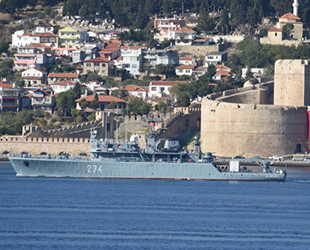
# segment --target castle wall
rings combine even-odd
[[[275,72],[274,95],[274,105],[289,106],[303,106],[310,105],[310,67],[307,60],[277,60],[275,64]]]
[[[215,101],[211,101],[206,98],[202,100],[201,125],[201,143],[203,152],[210,152],[220,156],[233,156],[242,155],[247,157],[256,156],[266,157],[274,154],[278,154],[282,155],[295,153],[299,144],[303,153],[307,148],[307,107],[286,107],[267,105],[227,103]]]
[[[49,153],[54,155],[58,155],[59,153],[64,152],[70,154],[78,155],[85,152],[88,156],[90,151],[89,138],[59,138],[37,137],[33,137],[29,138],[21,136],[2,136],[0,139],[1,143],[0,144],[0,153],[7,152],[15,153],[26,152],[33,154]]]

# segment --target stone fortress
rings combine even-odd
[[[201,109],[201,140],[203,152],[211,152],[216,155],[221,156],[238,156],[252,157],[256,156],[267,157],[273,155],[285,155],[297,153],[305,153],[308,149],[309,125],[309,119],[308,106],[310,106],[310,65],[308,60],[278,60],[275,64],[275,70],[274,81],[262,78],[258,80],[254,79],[245,83],[244,88],[226,91],[209,95],[203,98]]]

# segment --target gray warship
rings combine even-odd
[[[269,166],[269,161],[255,158],[249,159],[230,159],[225,166],[215,161],[212,153],[207,153],[202,156],[201,149],[197,138],[195,138],[195,144],[193,150],[185,150],[181,148],[178,140],[171,138],[163,138],[156,140],[153,129],[156,122],[149,120],[149,127],[146,138],[146,148],[139,148],[136,135],[132,135],[129,142],[120,143],[116,140],[108,139],[98,139],[97,131],[94,129],[90,131],[90,156],[49,155],[41,155],[35,156],[27,153],[19,154],[9,154],[9,159],[15,171],[17,176],[25,176],[64,177],[114,178],[139,179],[164,179],[187,180],[216,180],[239,181],[284,181],[286,177],[286,170],[276,170],[272,171]],[[259,169],[250,170],[241,163],[256,163]]]

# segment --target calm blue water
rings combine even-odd
[[[213,249],[310,249],[310,168],[289,169],[287,182],[242,182],[139,180],[116,180],[61,178],[28,178],[16,177],[11,165],[2,163],[0,167],[0,249],[75,249]]]

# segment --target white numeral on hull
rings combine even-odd
[[[85,172],[90,173],[95,173],[97,172],[102,173],[102,165],[96,166],[98,165],[87,165],[87,171]]]

